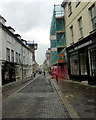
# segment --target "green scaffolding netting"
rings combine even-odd
[[[51,23],[50,30],[50,36],[56,36],[56,39],[52,40],[50,38],[50,47],[52,48],[65,47],[66,45],[65,30],[64,15],[64,9],[60,6],[62,5],[54,5],[54,9]],[[58,50],[56,51],[52,51],[51,54],[51,64],[53,64],[57,62],[58,60]]]

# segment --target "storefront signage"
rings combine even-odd
[[[78,45],[78,49],[79,49],[86,46],[90,45],[92,42],[92,40],[89,41],[79,46]]]
[[[70,52],[69,53],[79,49],[87,46],[91,44],[92,44],[92,40],[89,41],[78,46],[78,45],[72,49],[68,51]]]

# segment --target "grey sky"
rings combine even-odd
[[[16,30],[16,33],[19,33],[22,37],[24,39],[32,41],[34,40],[37,44],[38,42],[38,48],[36,52],[36,61],[40,64],[42,64],[45,59],[45,52],[50,45],[49,35],[51,19],[53,12],[54,4],[61,4],[63,0],[30,0],[14,0],[14,3],[13,0],[0,0],[0,13],[7,21],[6,25],[11,26]],[[23,2],[18,2],[21,1]]]

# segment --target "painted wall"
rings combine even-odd
[[[65,22],[66,30],[66,35],[67,47],[70,46],[71,42],[71,33],[70,28],[73,24],[74,43],[78,42],[80,37],[79,30],[78,20],[82,15],[82,20],[83,32],[83,36],[85,37],[89,35],[92,30],[91,22],[91,18],[89,9],[93,4],[95,2],[81,2],[76,8],[76,2],[73,2],[71,3],[72,7],[72,13],[69,18],[68,8],[68,4],[66,4],[65,8],[64,12],[65,10],[65,20],[66,24]]]
[[[12,34],[16,34],[14,33],[11,34],[10,31],[9,32],[4,28],[3,30],[3,27],[1,23],[0,24],[1,24],[0,29],[0,84],[1,86],[2,76],[2,61],[6,62],[7,61],[6,57],[7,59],[6,55],[7,57],[6,52],[6,48],[9,48],[10,50],[10,61],[8,61],[10,65],[12,61],[11,58],[11,50],[15,51],[14,52],[14,62],[16,70],[16,79],[17,81],[22,80],[25,78],[25,79],[29,77],[31,77],[32,73],[32,69],[33,61],[32,57],[33,55],[32,50],[31,52],[26,44],[26,46],[20,42],[19,42],[18,38],[14,37],[14,35],[12,35]],[[16,62],[16,51],[19,55],[20,53],[20,61]],[[4,65],[3,64],[3,69],[5,69]],[[22,65],[23,63],[23,67],[22,69]],[[24,75],[24,77],[21,76]]]

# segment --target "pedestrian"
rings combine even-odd
[[[34,78],[36,74],[34,73],[36,72],[33,72]]]
[[[45,77],[45,71],[43,72],[44,74]]]

